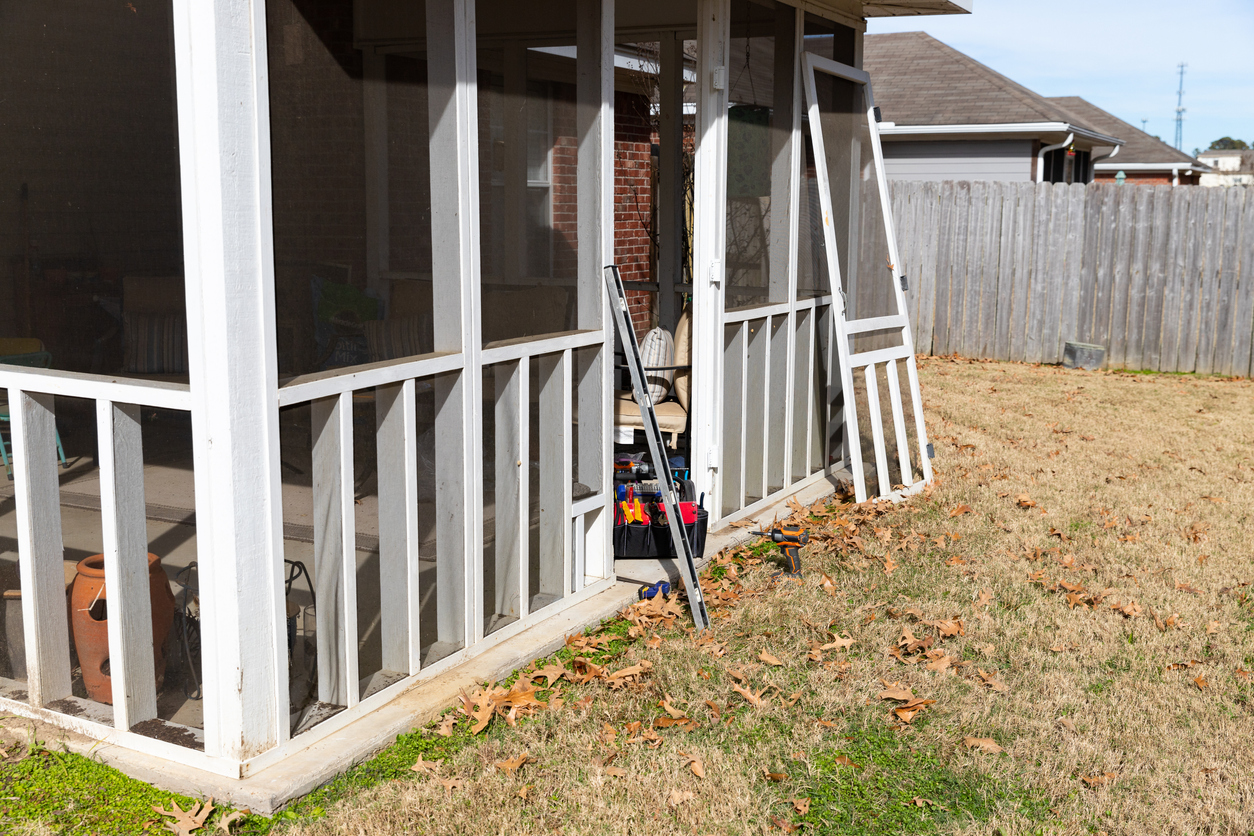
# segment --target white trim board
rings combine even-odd
[[[988,135],[1019,134],[1038,135],[1046,133],[1056,133],[1064,135],[1074,133],[1076,137],[1094,141],[1095,145],[1121,146],[1125,144],[1123,140],[1065,122],[997,123],[980,124],[906,125],[886,122],[881,124],[879,130],[882,137],[937,135]]]

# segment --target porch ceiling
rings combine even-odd
[[[883,0],[879,2],[863,2],[863,13],[865,17],[954,14],[967,14],[973,11],[974,0]]]

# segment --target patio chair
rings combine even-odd
[[[670,449],[677,449],[679,436],[686,431],[688,416],[691,363],[691,335],[690,312],[686,307],[677,322],[674,337],[674,365],[665,367],[645,367],[645,372],[672,370],[676,372],[669,394],[653,406],[659,428],[664,434],[670,434]],[[644,430],[644,425],[637,404],[631,391],[616,391],[614,406],[614,421],[616,430]]]
[[[51,353],[47,352],[41,340],[34,338],[0,338],[0,364],[38,368],[50,368],[52,361]],[[0,456],[9,479],[14,478],[9,453],[9,441],[0,431]],[[68,462],[64,452],[60,435],[57,430],[56,441],[59,462],[63,468],[68,468]],[[0,403],[0,423],[9,424],[10,415],[8,402]]]

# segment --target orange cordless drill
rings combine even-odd
[[[799,554],[800,548],[808,543],[809,537],[807,531],[798,527],[777,527],[768,532],[754,531],[749,533],[757,536],[768,537],[774,542],[780,545],[781,551],[784,557],[786,570],[783,574],[789,577],[799,577],[801,572]]]

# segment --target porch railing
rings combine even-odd
[[[141,407],[191,412],[191,396],[187,384],[147,382],[50,370],[22,370],[0,366],[0,389],[7,390],[10,425],[26,681],[0,680],[0,707],[35,715],[98,736],[109,730],[127,738],[130,746],[170,757],[186,750],[171,743],[130,733],[138,724],[158,718],[149,575],[147,521],[144,486]],[[55,401],[59,397],[93,400],[97,433],[102,543],[108,606],[108,657],[113,707],[73,696],[69,620],[67,611]],[[204,739],[199,730],[180,727],[191,746]]]

